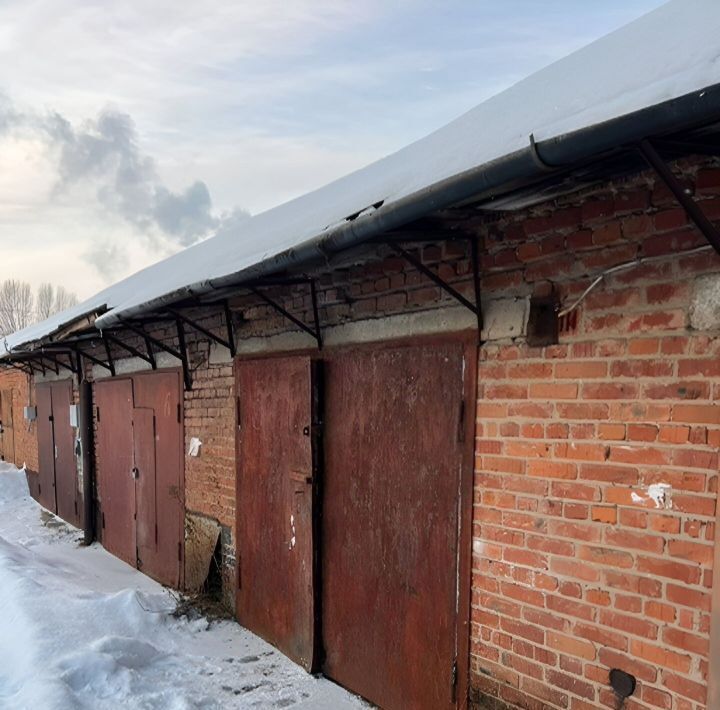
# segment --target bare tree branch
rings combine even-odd
[[[0,284],[0,334],[9,334],[26,327],[33,322],[33,305],[34,299],[30,284],[9,278]]]

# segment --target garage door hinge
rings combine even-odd
[[[181,561],[182,559],[182,543],[180,542],[178,542],[178,561]]]
[[[101,514],[102,523],[102,527],[104,530],[105,526],[105,516],[103,511]]]
[[[236,424],[238,428],[241,426],[241,408],[240,397],[236,397]]]
[[[182,419],[182,416],[181,405],[179,402],[177,405],[177,423],[181,423]]]
[[[100,411],[99,407],[96,407],[96,421],[100,422]]]

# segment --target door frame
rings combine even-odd
[[[476,419],[478,375],[479,338],[476,330],[471,330],[404,337],[356,343],[344,343],[326,347],[321,350],[314,348],[292,349],[268,352],[239,353],[233,360],[233,377],[236,384],[236,363],[240,361],[277,359],[295,356],[306,356],[318,364],[320,395],[320,418],[324,417],[323,406],[324,393],[322,371],[322,364],[347,351],[388,349],[456,343],[462,346],[465,365],[463,386],[464,408],[464,440],[459,488],[461,501],[458,510],[459,523],[457,560],[456,671],[456,707],[461,710],[468,707],[469,698],[472,573],[472,544]],[[315,628],[315,667],[322,668],[323,640],[321,617],[322,607],[322,566],[321,561],[324,443],[321,433],[316,447],[320,452],[313,504],[313,545]],[[235,423],[236,475],[240,462],[238,447],[238,393],[235,387],[236,417]],[[238,564],[236,560],[234,572],[236,591],[237,585]],[[236,500],[236,516],[239,509]]]

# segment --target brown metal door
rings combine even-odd
[[[314,663],[315,622],[314,613],[312,500],[313,496],[312,425],[312,381],[310,360],[306,356],[237,362],[236,381],[238,401],[238,425],[237,527],[238,573],[237,618],[244,626],[261,636],[309,671]]]
[[[437,709],[454,707],[458,536],[458,497],[462,464],[463,346],[452,344],[369,349],[341,354],[326,363],[325,440],[322,546],[322,624],[326,675],[386,709]]]
[[[182,586],[182,545],[184,518],[183,473],[184,459],[183,455],[182,388],[180,376],[176,371],[135,375],[134,380],[134,399],[135,439],[134,448],[139,476],[136,482],[137,520],[137,544],[143,572],[163,583],[173,587]]]
[[[0,421],[2,424],[0,438],[0,459],[6,461],[16,464],[15,458],[13,412],[14,390],[8,389],[0,392]]]
[[[156,535],[157,525],[155,488],[156,484],[155,453],[155,417],[152,409],[135,408],[133,412],[134,471],[135,481],[137,564],[139,569],[153,570],[156,566],[157,546]]]
[[[75,441],[73,429],[70,423],[70,407],[72,403],[72,383],[68,381],[54,382],[50,387],[51,391],[53,436],[55,449],[55,478],[57,509],[58,516],[74,525],[79,525],[80,521],[79,517],[77,475],[77,467],[74,446]]]
[[[57,510],[55,483],[55,446],[53,430],[52,393],[50,384],[37,384],[36,389],[37,421],[38,453],[38,498],[41,505],[54,514]]]
[[[131,379],[115,379],[96,383],[95,388],[97,431],[97,469],[98,491],[102,521],[102,544],[108,551],[136,567],[135,484],[133,473],[133,384]]]

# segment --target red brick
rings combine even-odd
[[[720,406],[712,405],[703,405],[677,404],[672,407],[672,421],[677,422],[715,424],[720,424]]]
[[[608,367],[606,362],[600,361],[579,361],[577,362],[560,362],[555,365],[555,376],[559,379],[574,379],[581,380],[593,378],[601,378],[606,376]]]
[[[638,557],[637,567],[638,571],[662,577],[678,580],[688,584],[698,584],[700,580],[700,573],[699,568],[668,560],[644,557]]]
[[[690,680],[673,673],[663,672],[663,681],[666,688],[673,692],[701,703],[705,703],[707,695],[707,688],[705,684]]]
[[[644,659],[657,666],[683,672],[687,672],[690,667],[690,657],[686,654],[681,654],[647,642],[646,641],[634,639],[630,641],[630,653],[634,656]]]

